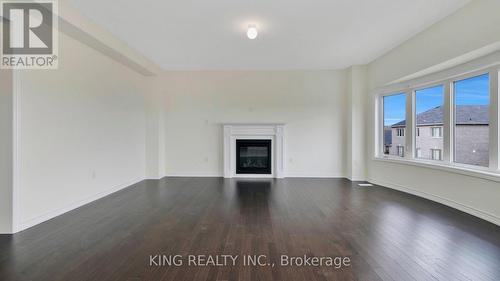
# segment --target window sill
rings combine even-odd
[[[374,157],[373,160],[376,161],[407,165],[421,167],[436,170],[441,170],[447,172],[459,174],[497,182],[500,182],[500,173],[491,170],[487,168],[476,167],[472,167],[458,164],[443,164],[432,161],[413,160],[407,159],[403,159],[392,157]]]

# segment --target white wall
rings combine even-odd
[[[366,66],[352,66],[347,71],[347,90],[348,101],[347,105],[348,109],[346,135],[347,139],[346,152],[347,150],[346,169],[346,177],[354,181],[361,181],[366,180],[367,173],[366,168],[365,150],[366,126],[365,122],[366,116],[365,110],[367,102],[366,96],[367,88],[367,77]]]
[[[59,69],[52,71],[21,71],[15,92],[18,100],[16,111],[17,116],[19,176],[17,180],[17,221],[21,229],[38,223],[145,178],[159,178],[164,175],[199,176],[222,176],[222,122],[265,122],[286,123],[286,176],[348,177],[361,178],[367,173],[371,181],[433,199],[496,222],[500,222],[500,187],[498,182],[426,168],[373,160],[373,97],[362,100],[360,93],[366,92],[366,83],[372,89],[500,41],[500,0],[482,0],[472,2],[452,16],[433,26],[370,64],[367,69],[355,67],[347,71],[245,71],[167,72],[155,78],[146,78],[100,52],[65,35],[60,35]],[[0,211],[2,215],[11,213],[12,162],[9,158],[12,111],[8,106],[12,97],[3,91],[6,77],[2,72],[0,103],[1,156],[0,165]],[[9,215],[0,218],[0,232],[8,231]],[[360,130],[358,126],[366,126],[368,130]]]
[[[471,1],[472,2],[451,16],[436,24],[370,64],[368,68],[369,76],[369,84],[372,89],[382,86],[387,83],[451,60],[455,58],[496,43],[500,42],[500,18],[498,14],[500,10],[500,1],[494,0]],[[391,163],[372,160],[374,153],[374,98],[370,95],[369,100],[367,119],[369,126],[367,144],[368,174],[371,181],[429,198],[476,215],[494,222],[500,225],[500,183],[444,171],[395,163]]]
[[[146,179],[159,179],[165,176],[165,161],[164,132],[164,111],[165,107],[163,94],[160,87],[158,85],[160,79],[148,78],[147,83],[148,90],[145,94],[146,126],[146,145],[145,149],[146,157]]]
[[[13,131],[12,128],[13,121],[12,100],[12,71],[8,70],[0,70],[0,152],[0,234],[5,233],[11,233],[12,229],[12,181],[13,177],[12,160]]]
[[[500,7],[500,0],[476,0],[469,3],[450,16],[432,26],[376,60],[369,64],[369,88],[374,88],[395,80],[456,58],[460,56],[500,41],[500,18],[498,14]]]
[[[287,176],[302,176],[333,177],[344,176],[345,157],[346,95],[346,71],[235,71],[229,72],[209,72],[167,72],[161,77],[162,91],[166,93],[164,102],[165,110],[165,143],[166,173],[170,175],[193,176],[223,176],[222,145],[222,122],[232,122],[263,123],[267,122],[286,123],[285,132],[287,157],[285,171]]]
[[[17,219],[18,226],[22,229],[45,220],[143,179],[145,172],[145,144],[146,122],[144,92],[145,81],[143,76],[91,48],[61,33],[59,39],[59,69],[51,71],[19,71],[19,87],[15,91],[18,99],[17,112],[18,147],[19,179],[17,203],[19,207]]]

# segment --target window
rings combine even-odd
[[[391,95],[383,97],[383,149],[385,155],[391,155],[404,157],[405,136],[406,120],[406,94],[402,93],[401,94]]]
[[[403,157],[404,157],[404,146],[397,146],[397,150],[398,156]]]
[[[416,148],[416,156],[417,158],[421,158],[421,148]]]
[[[442,138],[442,127],[432,127],[431,130],[432,137],[437,138]]]
[[[431,149],[431,152],[432,160],[442,160],[442,150],[440,149]]]
[[[443,150],[442,149],[444,145],[442,137],[442,133],[444,102],[444,85],[437,85],[439,86],[430,87],[418,90],[415,91],[415,113],[414,120],[416,120],[416,136],[415,147],[421,150],[415,154],[416,158],[433,160],[441,160],[441,156],[439,159],[435,159],[430,150],[435,148]]]
[[[458,163],[488,167],[489,165],[489,107],[490,103],[489,92],[489,74],[482,75],[454,82],[454,161]]]
[[[500,107],[500,61],[487,61],[482,70],[463,74],[463,66],[449,69],[445,72],[431,74],[425,78],[421,78],[391,85],[390,88],[400,87],[400,92],[389,95],[383,94],[378,97],[377,103],[377,119],[378,134],[376,155],[385,155],[393,159],[404,158],[410,160],[429,160],[416,165],[431,165],[447,166],[458,173],[474,171],[480,175],[495,173],[500,180],[500,128]],[[421,79],[427,79],[433,83],[423,87],[421,83],[427,83]],[[484,61],[477,61],[479,65]],[[442,78],[445,74],[449,78]],[[417,87],[411,84],[418,83]]]

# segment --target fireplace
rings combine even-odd
[[[258,123],[254,124],[248,123],[228,123],[223,125],[223,140],[224,178],[231,178],[235,177],[246,178],[284,178],[284,172],[285,166],[284,159],[286,159],[285,142],[285,124],[274,123]],[[264,156],[267,154],[267,160],[264,165],[258,163],[253,165],[253,161],[244,161],[252,158],[246,157],[253,152],[258,152]],[[250,143],[247,143],[257,141],[254,145],[261,146],[258,150],[245,148]],[[243,153],[244,159],[239,160]],[[265,143],[264,149],[262,147]]]
[[[236,174],[270,174],[272,173],[271,169],[272,165],[271,156],[272,155],[271,148],[271,140],[247,139],[236,139]]]

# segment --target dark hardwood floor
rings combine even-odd
[[[226,180],[220,178],[170,178],[159,181],[145,181],[15,235],[0,235],[0,280],[72,280],[308,280],[500,280],[500,227],[461,212],[427,200],[378,186],[362,188],[345,179]],[[350,257],[350,266],[280,266],[281,255],[289,256],[332,257]],[[236,266],[187,266],[188,255],[239,255]],[[183,267],[150,265],[150,255],[182,255]],[[242,255],[266,255],[270,266],[242,266]]]

